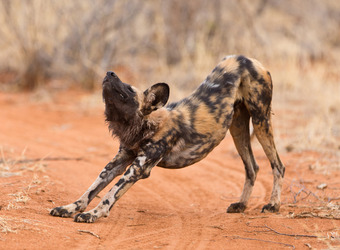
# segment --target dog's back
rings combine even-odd
[[[167,168],[180,168],[194,163],[204,158],[212,149],[218,145],[225,136],[232,122],[235,108],[237,109],[240,103],[244,103],[249,113],[255,121],[261,120],[263,110],[267,110],[266,113],[270,111],[270,104],[272,93],[272,85],[270,75],[258,61],[240,56],[230,56],[223,59],[192,94],[188,97],[178,102],[170,104],[166,107],[168,119],[163,125],[164,126],[152,140],[163,140],[167,132],[166,143],[170,149],[169,152],[158,165]],[[160,110],[155,112],[154,116],[164,111]]]

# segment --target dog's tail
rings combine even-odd
[[[237,61],[241,76],[241,81],[238,90],[238,98],[244,102],[251,117],[253,123],[257,124],[265,120],[270,120],[271,109],[272,93],[273,88],[271,75],[261,63],[254,59],[249,59],[243,56],[238,56]]]
[[[221,83],[227,88],[223,88],[229,93],[224,93],[224,96],[227,96],[235,102],[241,101],[244,102],[253,121],[253,122],[257,123],[261,120],[270,116],[272,95],[272,80],[270,74],[260,62],[254,59],[247,58],[241,55],[237,56],[232,55],[224,58],[215,68],[212,73],[208,76],[207,81],[213,84]],[[217,90],[221,91],[218,87]]]

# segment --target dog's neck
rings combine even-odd
[[[143,140],[150,138],[163,126],[165,125],[169,115],[169,111],[165,108],[162,108],[155,111],[148,115],[143,115],[141,111],[137,112],[133,115],[128,117],[129,118],[118,116],[116,110],[111,110],[107,107],[105,111],[106,119],[109,129],[111,132],[113,137],[117,137],[119,139],[122,146],[132,149],[138,148],[138,147]]]
[[[124,122],[120,121],[108,121],[109,129],[112,133],[113,136],[119,138],[121,145],[128,148],[133,149],[138,147],[139,143],[145,139],[150,138],[154,133],[157,129],[158,125],[154,123],[137,114],[134,118]]]

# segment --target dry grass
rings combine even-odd
[[[225,1],[220,0],[185,2],[179,0],[165,1],[155,1],[151,0],[141,1],[105,0],[97,1],[95,5],[90,1],[46,1],[42,0],[24,1],[18,0],[4,1],[0,1],[0,46],[2,53],[0,57],[0,71],[14,73],[16,82],[24,89],[31,89],[46,83],[46,78],[68,77],[79,82],[86,88],[92,89],[107,69],[123,67],[125,73],[149,81],[164,80],[165,76],[173,84],[182,87],[190,88],[204,77],[212,68],[214,64],[226,54],[243,54],[258,58],[267,63],[281,62],[306,67],[309,63],[326,59],[326,64],[336,60],[339,53],[339,39],[340,5],[336,0],[314,1],[304,0],[297,3],[291,0],[282,2],[274,0],[240,1],[233,0]]]
[[[41,176],[45,171],[46,165],[43,161],[43,158],[39,161],[31,161],[25,157],[26,147],[19,156],[15,156],[17,155],[13,149],[0,146],[1,157],[0,162],[0,178],[6,178],[18,176],[21,180],[21,185],[15,189],[20,191],[13,191],[7,195],[13,198],[4,203],[1,207],[7,210],[20,209],[28,203],[31,199],[31,193],[40,194],[41,192],[45,192],[46,187],[51,183],[48,175]],[[22,185],[25,183],[29,183],[23,186]]]
[[[17,170],[14,170],[13,167],[14,164],[7,159],[6,159],[4,151],[4,149],[1,145],[0,148],[1,157],[0,162],[0,177],[9,177],[14,176],[21,175],[21,172]]]
[[[15,86],[21,89],[34,89],[48,83],[54,88],[63,88],[71,82],[75,82],[88,89],[98,89],[105,70],[114,69],[124,80],[141,87],[157,82],[166,81],[172,86],[171,100],[176,100],[186,95],[196,87],[225,54],[242,54],[259,59],[271,71],[274,82],[274,97],[273,110],[278,116],[273,116],[279,151],[292,151],[315,150],[322,153],[328,152],[334,160],[331,165],[338,169],[340,155],[340,100],[338,96],[340,89],[340,32],[340,2],[331,0],[320,1],[312,0],[292,1],[262,0],[248,1],[198,0],[194,2],[177,0],[161,1],[148,0],[144,1],[104,0],[96,1],[95,5],[90,0],[78,1],[13,0],[9,1],[1,0],[0,5],[0,78],[0,89],[11,89]],[[1,175],[9,174],[7,164],[1,163],[0,170]]]
[[[308,71],[301,72],[287,65],[289,74],[286,74],[286,78],[279,76],[287,71],[281,72],[275,68],[274,73],[274,83],[277,76],[278,80],[283,79],[283,84],[279,82],[274,87],[274,113],[278,110],[279,117],[274,116],[274,120],[280,146],[285,148],[289,151],[313,150],[322,153],[328,153],[332,155],[328,160],[340,170],[340,107],[340,99],[337,97],[340,92],[340,78],[333,79],[328,76],[329,72],[335,70],[335,66],[324,63],[318,63],[309,67]]]
[[[21,203],[25,204],[31,199],[28,194],[29,193],[25,191],[22,191],[18,192],[14,194],[9,194],[9,195],[14,197],[14,201],[17,203],[18,203],[22,202]]]
[[[7,158],[6,153],[12,156],[12,155],[16,155],[15,154],[14,150],[10,149],[5,149],[4,151],[4,147],[0,145],[0,156],[1,154],[0,163],[0,177],[4,177],[19,176],[28,171],[33,172],[45,172],[46,165],[43,161],[43,157],[41,160],[37,161],[33,161],[27,160],[25,155],[26,151],[27,148],[24,149],[19,156],[12,157],[8,157]]]
[[[39,176],[35,173],[33,177],[28,185],[20,188],[22,190],[15,193],[7,194],[12,197],[14,198],[9,202],[5,208],[7,210],[18,209],[22,208],[22,206],[18,204],[21,203],[24,207],[31,199],[31,197],[30,197],[32,193],[39,194],[42,192],[45,192],[45,188],[50,184],[49,177],[47,176],[43,176],[44,180],[40,180]]]
[[[14,229],[13,228],[10,224],[9,226],[8,220],[4,219],[6,218],[0,217],[0,230],[1,230],[0,232],[5,233],[6,233],[6,234],[10,232],[12,233],[16,233],[17,231]]]

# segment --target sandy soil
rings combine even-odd
[[[328,161],[322,154],[314,152],[280,152],[282,160],[287,167],[282,196],[282,206],[280,212],[274,214],[260,213],[262,206],[269,200],[272,184],[272,176],[270,166],[261,149],[255,142],[254,150],[260,169],[258,177],[248,209],[243,214],[229,214],[225,212],[230,203],[237,201],[243,187],[244,175],[243,165],[234,148],[230,135],[204,160],[188,168],[177,170],[154,169],[150,177],[135,184],[113,208],[109,217],[100,219],[94,224],[77,224],[70,218],[51,217],[48,209],[75,201],[92,183],[106,163],[113,157],[118,148],[118,142],[112,139],[105,125],[102,106],[94,103],[100,103],[100,93],[97,97],[76,91],[68,91],[42,98],[36,95],[0,93],[0,147],[1,151],[0,174],[0,249],[151,249],[155,248],[172,249],[309,249],[340,248],[340,218],[339,211],[340,189],[340,171],[317,167]],[[100,200],[100,197],[94,199],[89,208],[93,208]],[[276,119],[280,118],[280,111],[276,111]],[[108,188],[100,193],[101,198]],[[31,159],[41,159],[32,163]],[[317,186],[324,183],[327,187]]]

